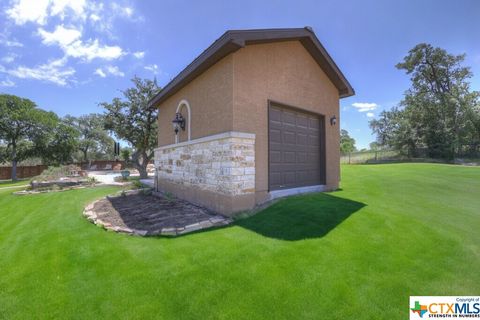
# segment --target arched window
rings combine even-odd
[[[187,140],[190,141],[191,139],[191,108],[189,102],[186,100],[184,99],[180,101],[177,107],[176,112],[177,113],[181,112],[184,106],[187,110],[187,121],[186,125],[187,129]],[[176,135],[175,138],[175,143],[178,143],[178,135]]]

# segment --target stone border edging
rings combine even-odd
[[[25,190],[14,192],[12,193],[15,195],[29,195],[46,193],[50,193],[67,191],[71,190],[82,189],[91,187],[95,187],[97,185],[92,185],[94,186],[74,186],[61,189],[57,190],[40,190],[42,191],[34,190]]]
[[[133,183],[130,181],[122,183],[97,183],[90,185],[79,185],[75,186],[67,187],[57,190],[23,190],[14,192],[11,194],[18,195],[29,195],[47,193],[61,192],[66,191],[80,189],[91,188],[107,186],[113,186],[118,187],[131,185]],[[24,187],[30,185],[26,185],[22,186],[18,186],[8,187],[3,188],[4,189],[11,188],[11,189],[16,188]],[[1,187],[0,190],[2,190],[2,188]]]
[[[138,194],[139,192],[152,191],[151,187],[133,190],[124,191],[119,195],[109,196],[95,201],[86,206],[82,214],[92,223],[107,230],[114,231],[118,233],[123,233],[145,237],[146,236],[155,236],[159,235],[166,236],[176,236],[208,228],[226,226],[234,221],[230,218],[222,218],[215,216],[207,220],[202,221],[182,227],[174,228],[176,227],[164,228],[158,232],[150,233],[146,230],[142,230],[125,227],[114,226],[110,223],[105,222],[98,218],[93,209],[96,203],[105,199],[109,199],[123,196],[123,194],[128,195]]]

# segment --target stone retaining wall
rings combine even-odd
[[[199,188],[203,190],[231,196],[255,193],[255,135],[236,132],[227,132],[220,134],[158,148],[155,151],[155,163],[158,181],[167,181],[182,186]]]

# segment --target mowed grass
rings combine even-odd
[[[0,180],[0,190],[1,188],[12,187],[25,186],[29,184],[31,180],[27,179],[23,179],[21,180],[16,181],[6,180]]]
[[[0,318],[13,319],[321,319],[408,319],[409,295],[477,295],[480,290],[480,168],[424,164],[342,166],[341,192],[300,196],[281,201],[253,217],[238,221],[234,226],[172,238],[141,238],[107,232],[87,222],[81,215],[83,207],[89,202],[113,192],[115,188],[96,188],[27,196],[12,196],[8,190],[0,191]]]

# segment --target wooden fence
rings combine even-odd
[[[124,161],[106,160],[94,160],[96,161],[76,163],[75,165],[79,166],[83,170],[121,170],[125,168],[125,164]],[[17,178],[30,178],[41,174],[49,166],[43,165],[37,165],[33,166],[17,166]],[[12,166],[5,166],[0,168],[0,180],[6,180],[11,179],[12,170]]]
[[[21,166],[17,167],[17,178],[28,178],[36,176],[42,173],[48,166],[44,165],[37,165],[35,166]],[[6,180],[11,179],[12,169],[12,167],[0,167],[0,180]]]

